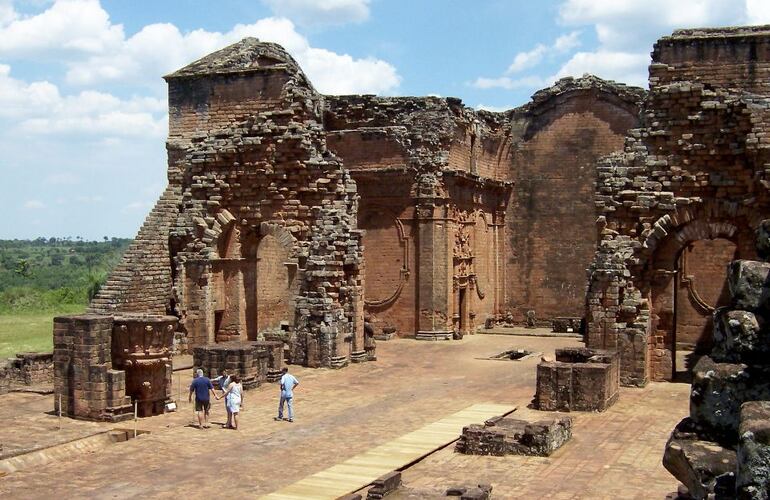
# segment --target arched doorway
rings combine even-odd
[[[294,324],[294,309],[297,265],[295,259],[291,259],[291,236],[280,228],[273,228],[265,231],[263,236],[259,239],[256,249],[256,279],[255,292],[257,305],[256,310],[257,332],[263,332],[267,330],[286,330]]]
[[[650,285],[652,339],[651,337],[653,373],[658,380],[689,381],[692,369],[700,356],[710,350],[712,343],[712,314],[714,309],[728,304],[729,296],[726,283],[727,264],[739,256],[735,226],[723,223],[708,223],[696,220],[680,227],[659,244],[652,257],[652,273]]]

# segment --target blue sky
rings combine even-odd
[[[282,44],[295,56],[321,93],[372,93],[384,95],[435,95],[460,97],[468,106],[500,110],[524,104],[532,93],[564,76],[590,74],[644,87],[652,43],[677,27],[770,23],[770,0],[542,0],[223,0],[0,0],[0,195],[5,216],[0,219],[0,238],[67,236],[100,239],[104,236],[132,237],[165,185],[166,89],[162,76],[208,53],[250,35]]]

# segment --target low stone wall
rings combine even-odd
[[[237,374],[241,377],[244,388],[258,387],[261,383],[275,381],[280,378],[280,371],[283,366],[283,343],[279,341],[255,341],[237,342],[226,342],[194,348],[193,353],[194,367],[203,369],[205,375],[212,378],[218,376],[224,369],[230,374]]]
[[[126,375],[123,370],[113,370],[111,353],[113,318],[109,316],[96,315],[54,317],[54,374],[55,410],[58,410],[60,400],[62,413],[72,417],[96,420],[118,421],[132,416],[133,410],[130,399],[126,394]]]
[[[15,358],[9,359],[0,369],[0,394],[8,392],[12,386],[39,386],[53,383],[53,353],[27,352],[29,353],[18,353]]]
[[[540,410],[549,411],[603,411],[613,405],[618,398],[620,377],[619,370],[619,358],[617,352],[582,348],[556,349],[556,361],[542,361],[537,368],[537,391],[535,397],[535,407]]]
[[[455,447],[456,452],[472,455],[485,455],[502,456],[506,455],[549,456],[570,439],[572,435],[571,431],[572,421],[570,417],[563,417],[533,422],[510,418],[500,418],[488,420],[484,425],[475,424],[464,427],[462,434]]]

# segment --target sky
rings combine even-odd
[[[79,236],[90,240],[106,237],[133,237],[166,184],[167,88],[163,76],[211,52],[248,36],[282,44],[296,58],[319,92],[328,94],[431,95],[460,97],[467,106],[500,111],[525,104],[533,93],[563,77],[587,74],[645,87],[652,43],[677,28],[770,23],[770,0],[345,0],[0,0],[0,198],[4,214],[0,219],[0,239]]]

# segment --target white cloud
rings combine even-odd
[[[574,31],[564,35],[559,36],[555,41],[553,45],[553,49],[559,52],[566,52],[572,50],[580,45],[580,39],[581,31]]]
[[[12,22],[17,19],[18,15],[14,8],[11,0],[0,0],[0,27],[6,26]]]
[[[542,60],[543,56],[547,53],[548,49],[545,45],[539,44],[532,50],[525,52],[520,52],[515,56],[513,61],[505,73],[509,74],[522,71],[522,70],[527,69],[536,65]]]
[[[595,52],[579,52],[573,55],[568,62],[561,67],[557,74],[550,78],[551,82],[567,76],[579,77],[586,73],[593,74],[605,79],[613,80],[631,85],[646,86],[647,76],[647,66],[649,62],[649,55],[645,53],[611,52],[602,50]]]
[[[43,51],[49,52],[102,53],[120,44],[124,37],[122,25],[111,24],[107,13],[101,6],[98,0],[58,0],[42,13],[32,16],[21,17],[15,14],[0,31],[0,54],[22,56]]]
[[[490,78],[480,77],[475,80],[471,85],[476,88],[483,89],[501,88],[509,90],[525,88],[534,88],[541,87],[548,82],[537,76],[529,76],[515,79],[508,77]]]
[[[46,208],[46,205],[42,202],[38,200],[32,199],[31,200],[27,200],[23,205],[24,208],[29,209],[33,209],[33,210]]]
[[[145,97],[139,97],[123,100],[109,94],[90,90],[67,96],[62,96],[57,86],[47,81],[27,83],[12,77],[10,65],[0,65],[0,118],[10,118],[15,124],[15,128],[27,133],[39,134],[62,133],[85,133],[91,135],[133,135],[162,137],[167,133],[166,104],[163,100]]]
[[[510,74],[531,68],[537,65],[550,53],[557,54],[567,52],[580,45],[580,31],[574,31],[560,36],[549,46],[543,44],[539,44],[529,51],[521,52],[517,53],[513,61],[506,70],[506,74]]]
[[[311,46],[307,38],[297,32],[293,23],[285,18],[264,18],[252,24],[238,24],[225,33],[199,30],[183,33],[174,25],[166,23],[148,25],[126,39],[122,25],[110,23],[108,14],[96,0],[59,0],[40,14],[16,19],[0,29],[0,56],[11,58],[27,57],[32,54],[49,58],[64,51],[66,56],[61,59],[67,67],[66,81],[72,85],[89,86],[110,82],[130,83],[148,87],[158,96],[164,95],[165,89],[161,76],[181,67],[198,58],[248,36],[282,44],[298,61],[318,90],[324,93],[392,93],[400,83],[400,76],[391,64],[375,58],[358,58]],[[276,10],[300,10],[313,8],[334,18],[363,19],[362,12],[368,14],[368,0],[332,0],[328,1],[282,0]]]
[[[642,46],[650,45],[660,36],[668,33],[676,28],[736,24],[745,23],[745,7],[734,0],[679,0],[675,3],[668,0],[625,0],[621,2],[614,0],[567,0],[559,7],[559,21],[568,26],[593,25],[600,44],[605,50],[637,50]]]
[[[358,23],[368,20],[370,13],[369,6],[370,0],[262,0],[262,3],[268,6],[276,16],[288,18],[300,25],[305,26],[339,25],[350,23]]]
[[[746,0],[747,20],[749,24],[765,24],[770,23],[770,3],[766,0]]]

